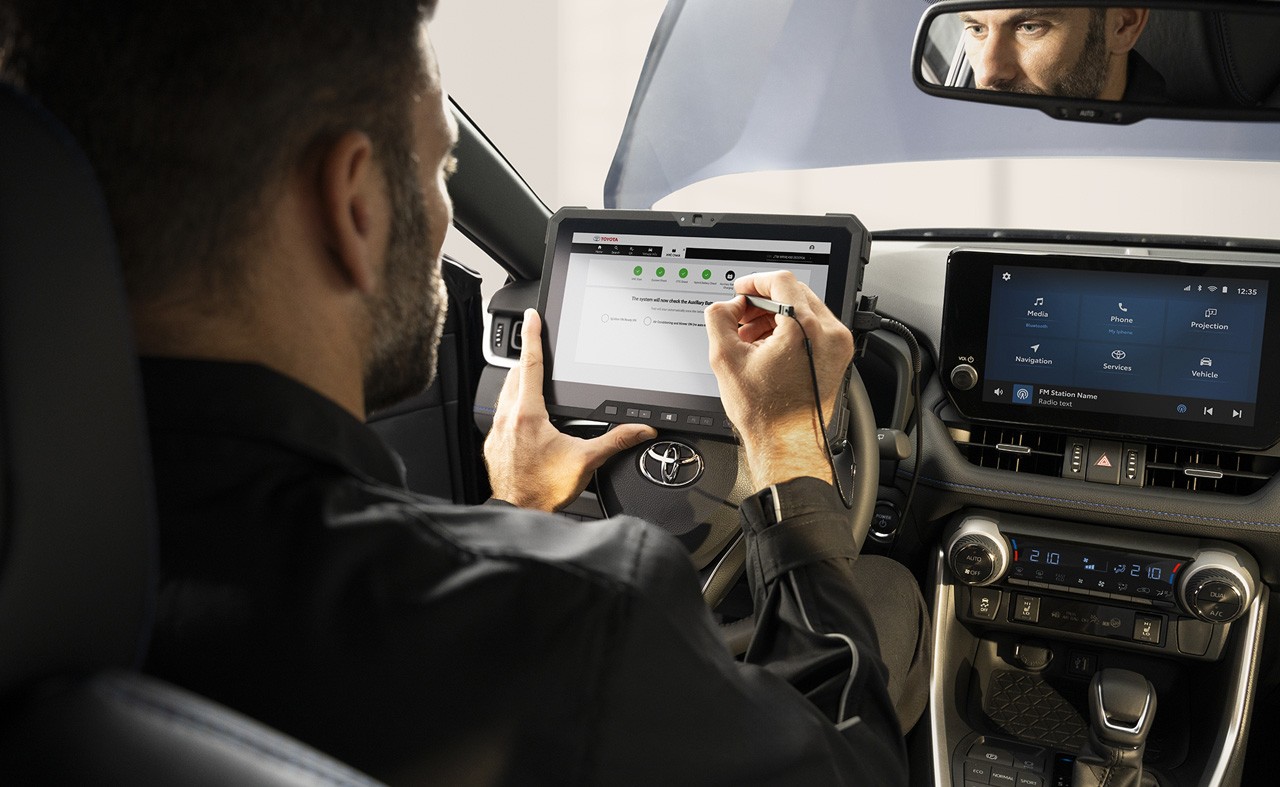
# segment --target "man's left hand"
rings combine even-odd
[[[656,436],[656,430],[648,426],[633,424],[620,425],[601,436],[586,441],[564,434],[551,424],[543,396],[544,373],[540,317],[534,309],[525,310],[522,334],[523,344],[519,365],[509,371],[498,400],[493,425],[485,442],[484,453],[494,497],[518,506],[548,511],[560,510],[582,494],[592,473],[611,456]]]

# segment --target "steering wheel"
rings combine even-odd
[[[604,512],[610,516],[625,514],[642,518],[671,532],[689,549],[695,568],[704,572],[703,597],[712,608],[718,606],[741,575],[745,564],[746,548],[738,522],[738,507],[753,492],[744,453],[734,441],[715,437],[660,432],[657,438],[613,457],[596,471],[596,487]],[[849,410],[846,429],[847,445],[836,457],[836,471],[853,505],[847,514],[856,545],[860,550],[869,529],[876,500],[879,465],[876,426],[865,387],[855,366],[850,373],[843,406]]]

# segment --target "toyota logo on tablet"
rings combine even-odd
[[[701,476],[705,463],[699,453],[687,444],[674,441],[662,441],[654,444],[640,454],[639,468],[644,477],[660,486],[677,488],[692,484]]]

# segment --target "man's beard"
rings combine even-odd
[[[1074,98],[1097,98],[1102,92],[1106,84],[1108,60],[1105,32],[1105,11],[1101,13],[1093,13],[1082,50],[1076,64],[1065,74],[1053,83],[1052,89],[1055,96]]]
[[[1030,84],[993,85],[992,89],[1016,93],[1046,95],[1068,98],[1097,98],[1102,92],[1106,84],[1108,65],[1105,30],[1105,10],[1101,13],[1092,13],[1085,40],[1076,63],[1064,73],[1052,81],[1046,90]]]
[[[437,260],[431,260],[428,220],[415,164],[405,150],[400,156],[394,152],[386,158],[392,218],[381,290],[368,299],[372,330],[372,349],[364,374],[365,404],[367,413],[383,409],[422,391],[430,385],[436,373],[437,351],[447,310],[447,297]]]

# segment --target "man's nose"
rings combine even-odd
[[[971,64],[974,70],[975,83],[979,88],[998,89],[1016,79],[1018,72],[1014,43],[1009,36],[993,28],[989,33],[978,56]]]

